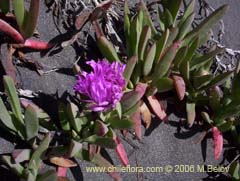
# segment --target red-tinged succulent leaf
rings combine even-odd
[[[81,30],[84,25],[85,25],[88,20],[91,13],[88,8],[84,9],[83,9],[80,14],[80,15],[76,17],[75,23],[75,27],[77,30]]]
[[[57,166],[57,176],[60,177],[66,177],[67,173],[67,169],[68,168],[59,166],[58,168]]]
[[[120,141],[120,139],[116,136],[114,139],[115,142],[117,146],[116,146],[115,150],[118,156],[122,162],[124,166],[127,166],[129,163],[128,157],[124,147]]]
[[[95,122],[94,129],[94,133],[99,136],[104,136],[108,131],[108,127],[102,122],[98,120]]]
[[[24,39],[20,33],[10,25],[4,21],[0,19],[0,31],[11,37],[16,43],[23,43],[24,41]]]
[[[148,96],[147,99],[150,106],[153,112],[159,119],[164,121],[165,119],[166,121],[167,115],[165,111],[164,111],[163,107],[160,103],[155,96]]]
[[[36,50],[46,50],[52,48],[54,45],[52,43],[46,42],[35,40],[28,39],[24,42],[23,47],[24,47]]]
[[[76,167],[77,165],[77,164],[70,160],[62,157],[52,157],[48,160],[50,160],[50,162],[58,166],[67,168],[72,167]]]
[[[186,92],[186,88],[185,83],[182,77],[178,75],[174,75],[172,76],[173,78],[174,84],[179,100],[183,100]]]
[[[221,132],[219,131],[217,127],[213,127],[212,129],[213,137],[213,142],[214,152],[214,156],[215,160],[218,160],[220,157],[223,147],[223,136]]]
[[[142,119],[146,126],[146,129],[148,129],[151,123],[151,113],[146,104],[144,103],[143,103],[140,108],[140,111]]]
[[[141,120],[140,109],[139,109],[134,113],[132,114],[131,118],[133,121],[134,125],[134,129],[136,136],[139,140],[142,140],[142,136],[141,125]]]

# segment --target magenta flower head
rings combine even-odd
[[[125,64],[122,65],[118,62],[109,63],[107,60],[103,60],[96,62],[93,60],[86,62],[91,66],[93,70],[91,73],[83,72],[78,75],[78,79],[76,85],[75,83],[74,90],[79,93],[88,97],[85,101],[90,103],[90,108],[94,111],[106,111],[116,106],[117,102],[119,102],[123,94],[123,89],[125,84],[125,80],[123,74],[125,68]]]

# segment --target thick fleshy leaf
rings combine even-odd
[[[207,32],[221,19],[229,8],[229,6],[228,5],[224,5],[222,6],[216,10],[210,15],[205,19],[194,29],[189,33],[187,35],[184,42],[184,45],[187,45],[192,38],[197,35],[202,33]]]
[[[186,103],[186,107],[187,117],[188,126],[191,127],[192,127],[193,124],[196,116],[196,112],[195,108],[196,104],[194,103]]]
[[[119,101],[116,105],[116,111],[120,119],[122,118],[122,110],[121,103]]]
[[[20,163],[13,163],[12,160],[11,156],[7,155],[4,155],[0,156],[0,158],[1,162],[8,166],[10,169],[11,167],[11,171],[13,171],[16,175],[21,176],[23,174],[24,168]]]
[[[233,162],[230,166],[229,171],[229,175],[230,173],[233,179],[240,180],[240,164],[239,160],[237,160]]]
[[[204,86],[205,86],[209,83],[210,83],[214,76],[212,74],[208,74],[208,75],[197,76],[193,77],[193,84],[196,89],[198,89]]]
[[[187,6],[187,7],[182,18],[183,21],[185,21],[190,15],[191,14],[194,12],[195,2],[195,0],[191,0]]]
[[[95,154],[92,160],[90,161],[100,167],[105,167],[106,169],[107,171],[109,167],[113,167],[113,165],[107,161],[104,157],[99,154]],[[108,172],[108,174],[116,180],[120,180],[120,174],[117,172]]]
[[[104,57],[106,57],[108,61],[109,60],[111,62],[116,61],[120,61],[120,60],[116,52],[116,51],[113,46],[111,42],[109,42],[105,36],[102,36],[98,38],[97,41],[98,46],[100,50]]]
[[[151,18],[151,16],[145,3],[144,0],[140,0],[140,7],[143,13],[143,22],[144,20],[143,24],[145,25],[149,25],[151,27],[152,31],[152,32],[154,35],[158,33],[153,22]]]
[[[121,98],[121,103],[123,111],[124,112],[125,112],[135,105],[143,96],[145,93],[147,86],[147,84],[141,83],[139,83],[136,87],[134,91],[129,92],[123,95],[122,100]]]
[[[222,48],[217,48],[217,49],[206,54],[197,58],[192,59],[191,63],[190,61],[190,66],[191,70],[200,68],[201,67],[207,63],[207,62],[212,61],[213,57],[214,57],[218,54],[222,52],[223,52],[224,49]]]
[[[70,124],[68,120],[68,116],[67,112],[66,107],[63,103],[60,103],[58,107],[58,116],[60,121],[61,127],[62,129],[66,131],[70,130]]]
[[[210,97],[209,102],[210,106],[213,111],[216,111],[220,108],[221,104],[222,94],[223,94],[219,86],[216,86],[214,87],[209,90],[209,95]]]
[[[0,119],[1,123],[9,129],[13,131],[16,131],[17,133],[17,128],[15,126],[12,119],[5,106],[0,96]]]
[[[218,160],[220,158],[223,147],[223,136],[221,132],[219,131],[217,127],[213,127],[212,129],[213,137],[213,142],[214,152],[214,156],[215,160]]]
[[[148,42],[151,37],[151,28],[148,26],[144,26],[142,31],[141,34],[139,44],[138,51],[138,55],[141,61],[142,60],[143,60],[144,53]]]
[[[157,88],[157,92],[165,92],[173,89],[174,84],[172,79],[165,77],[158,79],[157,81],[152,84]]]
[[[139,140],[142,140],[142,136],[141,123],[141,118],[140,111],[139,109],[134,113],[132,114],[131,118],[134,124],[134,129],[136,136]]]
[[[23,18],[25,19],[24,22],[24,28],[23,26],[24,33],[23,31],[24,35],[24,38],[28,38],[32,36],[35,30],[37,23],[39,14],[40,4],[40,0],[31,0],[31,1],[28,13],[25,14],[27,15]]]
[[[115,150],[118,156],[122,162],[124,166],[127,166],[129,163],[128,157],[124,147],[120,141],[120,140],[117,135],[114,139],[115,143],[116,143],[116,147]]]
[[[30,169],[35,170],[39,168],[41,161],[41,159],[43,155],[49,146],[51,140],[50,133],[47,133],[43,140],[37,148],[32,155],[32,156],[29,162],[28,167]]]
[[[187,17],[187,18],[181,25],[179,29],[179,31],[176,39],[178,40],[182,40],[188,32],[191,26],[195,16],[195,13],[193,13],[188,16],[190,17]]]
[[[187,54],[188,49],[189,48],[185,46],[185,47],[180,48],[175,57],[173,61],[174,66],[174,70],[175,68],[178,72],[179,68],[179,67]]]
[[[154,81],[155,81],[164,76],[168,71],[176,54],[177,50],[179,46],[179,42],[177,42],[173,44],[166,52],[156,66],[154,72],[152,76],[153,80]]]
[[[165,50],[166,45],[169,35],[169,29],[166,29],[166,30],[162,35],[158,41],[157,39],[156,46],[156,54],[154,60],[155,63],[158,63],[159,62],[161,57],[163,53],[164,48]]]
[[[66,177],[67,175],[67,167],[63,167],[59,166],[58,168],[57,166],[57,176],[60,177]]]
[[[81,124],[80,120],[79,122],[77,118],[76,118],[79,111],[77,105],[75,105],[75,104],[71,102],[67,104],[67,112],[71,126],[78,132],[80,132],[81,128],[82,128]]]
[[[170,29],[169,35],[167,40],[166,45],[165,47],[169,47],[170,46],[174,43],[175,43],[175,41],[177,37],[179,31],[178,27],[174,27]]]
[[[97,136],[102,136],[106,135],[107,131],[108,133],[108,129],[107,125],[105,125],[102,121],[96,120],[94,126],[94,134],[99,135]]]
[[[224,132],[228,131],[232,128],[233,124],[233,121],[227,120],[229,121],[225,121],[225,120],[219,124],[216,124],[216,127],[220,130],[218,131]]]
[[[178,75],[174,75],[172,76],[173,78],[173,82],[178,96],[179,100],[183,100],[185,96],[186,90],[186,86],[184,81],[182,77]]]
[[[125,69],[123,75],[125,79],[126,83],[126,85],[127,85],[130,79],[136,64],[137,60],[137,56],[132,56],[131,58],[127,60],[126,68]]]
[[[12,38],[16,43],[23,43],[24,41],[24,40],[21,34],[15,29],[10,25],[4,21],[0,19],[0,31],[4,33],[8,36]]]
[[[166,8],[161,19],[161,20],[164,24],[166,28],[168,28],[172,26],[173,24],[173,18],[171,12],[170,13],[169,9]]]
[[[131,52],[131,56],[135,55],[138,56],[138,48],[140,36],[141,31],[139,31],[140,27],[139,22],[139,20],[137,16],[136,15],[130,25],[130,35],[129,39],[130,37]]]
[[[28,39],[24,42],[23,47],[28,48],[35,50],[40,50],[38,51],[45,50],[46,50],[51,48],[55,45],[49,42],[47,42],[36,40],[35,40]]]
[[[164,0],[160,2],[164,4],[162,5],[166,8],[168,8],[170,13],[171,13],[172,19],[172,24],[174,24],[177,18],[178,13],[180,9],[182,2],[182,0]]]
[[[231,72],[226,72],[218,75],[212,79],[212,80],[207,86],[203,87],[203,89],[207,89],[212,87],[217,86],[222,84],[228,79],[232,76],[233,72],[234,71],[229,71]]]
[[[143,75],[146,76],[150,74],[152,69],[153,64],[156,51],[156,43],[153,43],[153,44],[148,51],[145,58],[144,57],[143,68]]]
[[[30,149],[16,149],[12,152],[12,156],[15,162],[18,163],[29,160],[31,155],[32,150]]]
[[[20,103],[15,86],[13,81],[11,77],[8,76],[4,76],[4,84],[5,90],[9,98],[12,110],[14,114],[21,124],[23,124],[23,119],[21,109]]]
[[[51,163],[57,165],[57,166],[66,168],[75,167],[77,166],[77,164],[71,160],[67,159],[68,158],[58,157],[51,157],[49,160]]]
[[[98,145],[102,147],[109,148],[115,148],[116,145],[113,139],[108,137],[101,137],[96,135],[92,135],[92,136],[86,138],[83,140],[89,143]]]
[[[144,103],[143,103],[140,108],[140,111],[143,122],[145,123],[146,129],[148,129],[151,123],[151,113],[146,104]]]
[[[154,114],[161,120],[165,121],[167,117],[166,111],[165,113],[163,106],[160,103],[155,96],[148,96],[147,99],[150,106]]]
[[[18,25],[21,31],[22,32],[23,32],[23,28],[25,19],[25,7],[24,0],[13,0],[13,6],[14,12],[17,22]]]
[[[109,120],[108,120],[111,125],[112,128],[119,129],[125,129],[130,128],[134,125],[133,124],[129,118],[124,118],[120,119],[117,117],[112,117],[114,118],[109,118]]]
[[[36,136],[37,136],[39,127],[39,122],[36,111],[35,110],[32,106],[29,105],[26,110],[25,115],[25,119],[26,135],[26,139],[29,140],[30,140]]]

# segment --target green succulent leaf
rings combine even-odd
[[[112,128],[119,129],[127,129],[132,127],[133,125],[132,121],[128,118],[124,117],[125,118],[120,119],[117,117],[113,117],[108,120],[108,121],[110,124]]]
[[[173,27],[172,29],[171,27],[169,34],[166,45],[164,46],[167,47],[168,47],[172,45],[175,41],[177,37],[179,30],[179,28],[177,27]]]
[[[67,109],[66,111],[66,106],[62,103],[60,103],[58,107],[58,116],[60,121],[61,127],[64,131],[69,131],[70,129],[70,124],[68,118]]]
[[[136,55],[138,56],[138,49],[140,37],[141,31],[141,29],[138,16],[135,16],[132,22],[131,21],[130,30],[130,35],[129,39],[130,37],[131,52],[132,52],[131,56]]]
[[[151,37],[151,28],[147,25],[146,24],[143,28],[143,29],[141,33],[139,44],[138,51],[139,59],[142,60],[143,60],[145,50],[148,42]]]
[[[201,89],[201,90],[208,89],[212,87],[217,86],[222,84],[233,75],[234,72],[232,71],[228,72],[226,72],[218,75],[214,77],[210,83],[206,86]]]
[[[156,52],[154,62],[157,63],[158,63],[162,55],[163,51],[166,46],[167,41],[169,36],[169,31],[167,28],[166,30],[162,35],[158,41],[157,39],[156,46]]]
[[[178,49],[178,43],[174,43],[172,46],[167,49],[165,53],[162,57],[161,59],[156,66],[153,73],[152,78],[153,82],[157,81],[157,80],[165,75],[168,71],[170,67],[175,56]]]
[[[71,102],[67,104],[67,112],[69,120],[70,123],[73,128],[78,132],[80,132],[82,127],[81,125],[82,125],[77,116],[79,111],[78,106]]]
[[[191,0],[188,5],[181,20],[181,21],[185,22],[183,21],[187,21],[186,20],[194,11],[195,4],[195,0]]]
[[[218,54],[222,52],[223,52],[224,48],[218,48],[202,56],[195,58],[193,58],[190,64],[190,69],[192,70],[200,68],[210,61],[212,62],[213,57],[214,57]]]
[[[216,125],[218,129],[222,132],[225,132],[230,130],[233,125],[233,122],[231,121],[225,121],[221,122],[221,124],[218,124]]]
[[[50,133],[47,133],[43,140],[38,147],[34,152],[35,153],[33,153],[28,165],[28,169],[33,170],[37,170],[39,168],[41,161],[43,155],[48,148],[51,140]]]
[[[22,115],[21,108],[19,100],[15,86],[13,81],[11,77],[7,76],[4,76],[4,84],[5,90],[9,98],[12,110],[14,114],[21,124],[23,124],[23,119]]]
[[[15,162],[18,163],[25,161],[28,161],[30,159],[32,150],[30,149],[15,149],[12,154],[12,156]]]
[[[25,7],[24,0],[13,0],[13,7],[17,23],[19,27],[21,32],[23,33],[24,32],[23,27],[24,27],[25,15]]]
[[[143,68],[143,75],[146,76],[150,74],[152,69],[153,64],[156,51],[156,43],[154,43],[150,48],[147,53],[145,59],[144,57]]]
[[[39,122],[36,111],[35,110],[31,105],[29,105],[26,110],[25,115],[25,119],[26,135],[26,139],[29,140],[30,140],[36,136],[37,136],[39,127]]]
[[[188,47],[181,47],[178,51],[173,61],[174,67],[174,68],[177,72],[179,69],[179,67],[182,62],[187,54],[188,50]]]
[[[40,0],[31,0],[29,11],[26,15],[24,19],[24,26],[23,28],[24,32],[23,32],[26,39],[32,36],[35,30],[37,23],[39,14],[40,4]]]
[[[163,16],[161,20],[162,20],[166,28],[167,27],[168,28],[172,26],[173,24],[173,18],[171,12],[167,9],[166,8],[163,14]]]
[[[208,113],[204,112],[201,112],[201,115],[206,122],[211,125],[212,123],[213,125],[213,119],[212,121]]]
[[[164,0],[160,3],[162,3],[164,7],[168,9],[170,14],[171,14],[172,22],[172,24],[174,24],[177,18],[178,13],[180,9],[182,2],[182,0]]]
[[[21,176],[23,174],[24,168],[21,164],[17,163],[13,163],[12,160],[11,156],[7,155],[2,155],[0,158],[1,162],[2,162],[10,168],[12,172],[14,172],[16,175]]]
[[[188,18],[183,22],[182,23],[180,26],[178,34],[176,39],[178,40],[182,40],[188,32],[191,27],[193,21],[195,16],[195,13],[193,13],[188,16],[190,17],[186,17]]]
[[[198,89],[205,86],[209,84],[214,77],[212,74],[208,74],[208,75],[197,76],[193,77],[193,84],[196,89]]]
[[[103,137],[95,135],[93,135],[89,137],[84,139],[84,141],[85,141],[89,143],[98,145],[102,147],[109,148],[113,148],[111,149],[115,148],[116,145],[113,139],[108,137]]]
[[[106,57],[108,61],[109,60],[111,62],[116,61],[120,61],[120,60],[116,52],[116,51],[113,46],[111,42],[109,42],[105,36],[100,36],[97,41],[97,44],[100,50],[104,57]]]
[[[229,6],[228,5],[224,5],[222,6],[216,10],[204,20],[194,29],[189,33],[188,32],[187,36],[186,36],[183,44],[185,45],[189,43],[189,40],[190,42],[192,38],[198,35],[209,31],[223,16],[229,8]]]
[[[196,116],[196,112],[195,108],[196,104],[194,103],[190,103],[190,102],[186,104],[187,118],[187,120],[189,127],[192,127],[193,124]]]
[[[240,178],[240,171],[239,173],[240,168],[240,164],[238,160],[237,160],[233,162],[230,167],[229,172],[233,178],[234,179],[239,180]]]
[[[132,56],[131,58],[127,60],[126,68],[125,69],[123,75],[125,79],[126,83],[126,85],[127,85],[133,73],[135,66],[137,62],[137,56]]]
[[[15,124],[14,124],[12,119],[5,106],[0,96],[0,119],[1,123],[9,129],[15,132],[17,132],[17,128],[15,126]]]
[[[157,80],[157,81],[152,84],[157,88],[157,91],[161,93],[161,92],[165,92],[173,89],[174,88],[173,81],[172,79],[167,77],[164,77]]]

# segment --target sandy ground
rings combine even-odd
[[[151,134],[144,136],[142,144],[136,143],[139,149],[133,149],[127,142],[123,141],[129,155],[131,166],[158,167],[162,167],[164,168],[169,165],[176,168],[179,165],[193,165],[195,169],[192,173],[192,171],[180,173],[175,172],[167,173],[145,173],[141,174],[133,173],[122,173],[123,180],[130,180],[134,181],[138,179],[141,180],[166,180],[170,181],[179,180],[209,180],[210,178],[208,173],[202,173],[196,169],[198,165],[216,165],[222,161],[215,161],[213,158],[212,139],[207,139],[206,156],[206,160],[204,163],[201,144],[195,143],[202,134],[196,131],[186,132],[182,130],[181,134],[177,132],[178,128],[177,124],[178,119],[175,115],[170,115],[169,120],[169,124],[160,123],[156,129],[152,130]],[[37,91],[41,91],[47,94],[54,94],[57,92],[61,95],[65,90],[72,91],[72,87],[75,82],[75,78],[70,74],[66,74],[64,71],[56,72],[40,76],[35,72],[23,67],[18,67],[22,88]],[[226,46],[236,49],[240,49],[240,33],[239,29],[240,19],[240,3],[236,0],[211,0],[210,3],[215,7],[228,3],[231,9],[224,18],[226,36],[225,34],[224,41]],[[73,49],[72,47],[68,47],[53,56],[48,56],[41,58],[38,54],[34,55],[35,61],[39,61],[48,68],[62,68],[68,72],[71,68],[76,58],[76,52],[81,50]],[[69,174],[70,180],[113,180],[105,173],[86,173],[86,166],[95,166],[83,161],[79,161],[79,165],[81,169],[75,167]],[[41,13],[38,27],[42,40],[49,40],[58,35],[52,20],[51,13]],[[10,151],[14,148],[9,143],[1,139],[0,142],[1,146],[0,153],[5,153]],[[120,166],[120,162],[117,160],[114,151],[108,150],[110,155],[112,155],[114,164]],[[46,7],[42,4],[41,8],[42,12],[46,11]],[[0,172],[0,178],[4,180],[4,174]]]

